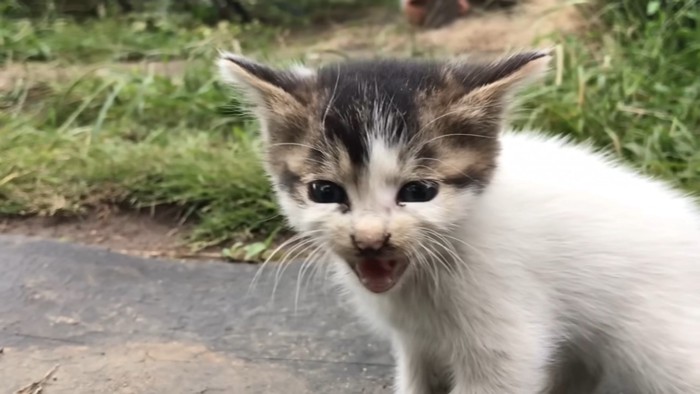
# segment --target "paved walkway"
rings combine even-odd
[[[181,262],[139,259],[111,253],[101,249],[26,238],[0,237],[0,393],[39,393],[35,389],[42,386],[44,394],[72,393],[236,394],[389,393],[391,362],[386,345],[377,341],[339,304],[333,290],[308,287],[302,294],[297,311],[293,306],[298,265],[292,266],[282,279],[272,303],[273,270],[263,276],[255,291],[246,294],[258,266],[212,262]]]

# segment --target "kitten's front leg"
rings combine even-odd
[[[448,394],[541,394],[546,386],[544,383],[546,379],[541,369],[533,368],[523,365],[517,365],[513,364],[507,368],[494,370],[490,372],[483,371],[475,372],[475,374],[482,375],[478,378],[469,378],[474,374],[464,375],[455,375],[454,380],[454,387]],[[518,371],[515,371],[516,368],[522,368]],[[504,371],[513,371],[508,374]]]
[[[423,355],[416,348],[404,343],[395,343],[394,348],[397,365],[395,381],[395,394],[430,394],[429,375]]]
[[[524,331],[518,338],[496,347],[474,349],[468,350],[469,357],[457,359],[453,372],[454,386],[448,394],[541,394],[548,386],[548,355],[542,349],[542,344],[529,340],[537,336],[527,336]]]
[[[395,382],[395,394],[448,394],[450,385],[449,378],[445,373],[445,369],[441,369],[435,360],[430,359],[424,352],[420,351],[417,346],[413,346],[409,343],[396,343],[394,347],[397,364],[397,368]]]

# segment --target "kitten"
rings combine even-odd
[[[534,132],[512,132],[503,127],[508,100],[523,84],[547,70],[549,55],[543,52],[524,52],[492,62],[394,60],[352,61],[312,70],[298,66],[281,71],[233,54],[222,54],[219,65],[224,78],[244,92],[261,124],[266,166],[282,208],[291,226],[331,252],[333,276],[356,306],[357,311],[392,342],[397,362],[396,393],[505,394],[563,393],[700,394],[700,211],[693,200],[663,183],[641,175],[590,148]]]

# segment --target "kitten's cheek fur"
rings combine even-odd
[[[276,187],[277,200],[290,226],[298,231],[308,231],[309,229],[304,228],[303,215],[303,208],[299,206],[298,202],[295,201],[285,192]]]
[[[441,187],[440,193],[433,201],[426,203],[420,203],[408,205],[405,208],[413,218],[415,227],[427,227],[435,230],[452,231],[454,227],[467,218],[470,211],[476,203],[478,197],[471,189],[460,190],[448,187]]]

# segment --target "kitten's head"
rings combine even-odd
[[[343,259],[343,269],[351,268],[361,284],[374,293],[385,293],[411,271],[419,272],[447,253],[453,230],[468,217],[470,209],[489,182],[496,166],[499,149],[498,136],[507,99],[516,87],[546,68],[549,56],[543,52],[526,52],[488,63],[393,60],[362,61],[328,65],[315,70],[298,67],[280,70],[231,54],[222,54],[219,64],[223,77],[244,93],[261,124],[266,168],[273,181],[280,205],[294,228],[326,246]]]

